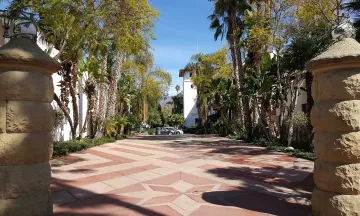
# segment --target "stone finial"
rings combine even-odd
[[[360,67],[360,45],[355,39],[351,38],[344,38],[341,40],[336,42],[332,45],[324,52],[311,60],[310,61],[307,66],[307,69],[312,72],[316,72],[323,71],[328,69],[347,68],[356,67]]]
[[[31,67],[40,71],[45,72],[53,73],[59,70],[61,67],[59,63],[48,55],[35,44],[30,40],[26,38],[15,38],[0,48],[0,67],[4,68],[5,67],[16,64],[20,68],[27,68]]]

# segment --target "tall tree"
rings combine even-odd
[[[222,115],[225,119],[228,115],[226,114],[230,107],[231,101],[226,101],[229,88],[228,88],[227,84],[231,84],[231,80],[227,79],[231,76],[231,67],[227,61],[227,48],[224,48],[216,52],[209,54],[197,54],[192,57],[192,61],[186,66],[195,70],[195,74],[192,78],[197,91],[197,96],[196,101],[198,109],[199,116],[205,125],[208,130],[209,128],[209,118],[208,118],[210,110],[218,110]]]
[[[238,94],[238,102],[242,101],[242,103],[244,118],[245,128],[249,138],[251,139],[253,130],[252,127],[250,106],[250,102],[249,97],[241,95],[241,89],[244,79],[245,75],[243,67],[243,58],[241,50],[242,36],[245,26],[244,19],[245,12],[251,8],[249,6],[245,0],[209,0],[214,2],[213,14],[209,16],[211,23],[210,28],[215,30],[214,37],[216,41],[220,36],[222,40],[225,36],[230,48],[232,63],[233,70],[233,74],[235,81]],[[238,113],[240,113],[241,105],[239,102],[238,109]]]
[[[123,59],[126,56],[136,55],[141,50],[145,50],[149,48],[149,39],[154,37],[151,30],[157,17],[158,12],[149,5],[147,0],[117,0],[83,1],[77,0],[73,1],[67,0],[60,1],[52,0],[16,0],[12,2],[12,12],[17,13],[24,11],[30,10],[35,14],[36,22],[44,39],[48,43],[53,45],[60,52],[54,57],[62,63],[62,69],[59,73],[63,78],[60,84],[61,88],[61,95],[55,95],[54,98],[64,113],[71,128],[72,138],[76,138],[77,133],[80,132],[79,127],[79,115],[77,101],[77,92],[79,73],[79,62],[92,56],[98,59],[103,59],[102,63],[99,61],[97,65],[99,69],[102,67],[102,72],[108,74],[108,80],[96,80],[100,83],[99,109],[92,114],[97,113],[95,128],[100,136],[103,134],[102,124],[105,114],[109,117],[114,117],[116,105],[117,83]],[[115,46],[115,53],[116,63],[110,67],[106,64],[109,62],[108,54],[111,43]],[[108,98],[109,103],[105,104],[105,96],[107,83],[109,83]],[[87,93],[96,94],[97,87],[94,91],[90,91]],[[71,102],[73,112],[70,112],[69,106]]]
[[[115,52],[114,53],[114,63],[111,68],[109,76],[109,82],[108,97],[106,113],[106,117],[107,119],[115,117],[116,109],[117,84],[119,79],[122,66],[126,58],[130,56],[139,54],[143,50],[147,50],[149,47],[149,38],[155,38],[151,30],[154,26],[154,22],[157,18],[158,12],[149,5],[147,0],[113,0],[111,4],[108,5],[109,9],[109,15],[106,20],[113,28]]]

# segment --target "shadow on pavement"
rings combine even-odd
[[[256,169],[245,167],[227,167],[225,168],[221,168],[209,169],[208,172],[216,175],[221,178],[233,180],[243,180],[244,184],[240,187],[232,187],[228,190],[203,193],[202,198],[206,201],[212,204],[237,207],[253,211],[283,216],[302,216],[311,215],[311,206],[306,202],[311,199],[311,193],[315,186],[313,179],[313,175],[309,174],[303,181],[299,182],[287,180],[292,177],[287,175],[274,177],[273,173],[278,170],[271,167],[265,167]],[[277,186],[293,189],[294,193],[290,194]],[[267,184],[260,184],[260,182],[269,183]],[[301,173],[306,175],[308,173]]]
[[[239,189],[241,188],[229,191],[225,191],[207,192],[202,195],[202,199],[210,203],[218,205],[231,206],[245,209],[258,212],[281,216],[302,216],[311,215],[311,208],[310,206],[287,202],[287,201],[279,198],[261,193],[256,192],[248,189]]]
[[[166,216],[166,214],[148,209],[141,206],[134,204],[139,201],[137,198],[119,196],[110,192],[106,194],[94,194],[94,195],[84,199],[78,200],[74,197],[75,201],[73,202],[54,207],[54,216],[81,216],[79,215],[88,216],[123,215],[141,215],[148,216],[146,215],[157,216]],[[93,193],[86,190],[81,190],[77,187],[77,193],[89,194]],[[54,193],[58,193],[62,191],[51,192]]]

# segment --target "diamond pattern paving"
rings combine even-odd
[[[309,202],[313,185],[311,174],[313,167],[313,162],[294,158],[282,153],[272,152],[262,148],[242,144],[238,142],[218,137],[184,136],[152,136],[136,137],[100,146],[51,161],[53,180],[51,186],[54,208],[54,215],[60,216],[75,215],[106,215],[110,216],[131,215],[148,215],[171,216],[179,215],[194,216],[198,215],[215,216],[222,215],[226,216],[253,215],[311,215],[311,210]]]

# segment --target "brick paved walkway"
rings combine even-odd
[[[262,148],[244,145],[224,138],[191,136],[176,136],[161,137],[153,136],[138,137],[103,145],[51,161],[53,182],[51,186],[55,216],[75,215],[98,216],[102,215],[117,216],[147,215],[172,216],[179,215],[202,216],[277,215],[310,215],[311,210],[309,201],[313,187],[312,177],[313,163],[309,161],[290,157],[282,153],[272,152]]]

